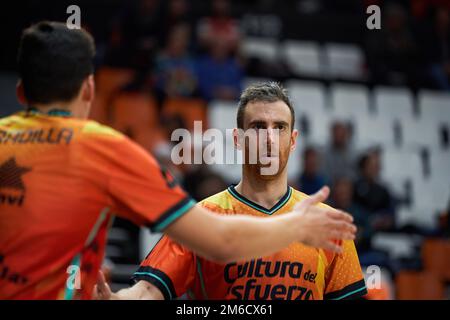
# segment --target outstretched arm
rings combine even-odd
[[[317,193],[301,202],[293,212],[278,216],[263,219],[254,217],[237,215],[233,216],[224,216],[215,214],[197,205],[167,228],[165,232],[176,241],[188,247],[198,254],[210,260],[220,263],[227,263],[242,260],[248,260],[271,254],[280,250],[297,241],[311,246],[318,247],[340,253],[342,249],[336,244],[336,240],[354,239],[356,228],[352,223],[353,219],[349,214],[332,208],[323,208],[315,205],[326,200],[330,192],[328,187],[324,187]]]
[[[233,216],[220,216],[194,204],[165,170],[161,170],[156,161],[142,149],[124,137],[117,143],[112,144],[103,138],[102,143],[109,144],[106,148],[98,148],[85,143],[85,147],[98,153],[92,152],[92,157],[96,157],[105,162],[104,166],[95,165],[96,170],[101,167],[101,172],[92,171],[93,176],[98,175],[104,178],[107,182],[111,210],[140,225],[151,225],[155,231],[164,231],[172,238],[201,256],[220,263],[250,259],[271,254],[284,248],[293,242],[301,242],[307,245],[339,252],[340,250],[332,240],[352,239],[356,230],[350,215],[331,208],[325,208],[314,205],[325,200],[329,194],[328,186],[314,195],[300,202],[298,207],[293,212],[274,217],[260,218],[239,215]],[[126,155],[129,161],[117,161],[117,154]]]
[[[324,187],[317,193],[300,203],[294,212],[275,217],[264,219],[245,216],[221,216],[197,206],[170,226],[166,231],[168,235],[208,259],[223,263],[240,260],[246,260],[270,254],[284,248],[294,241],[299,241],[307,245],[324,248],[336,252],[341,252],[342,248],[336,244],[336,240],[353,239],[356,229],[352,223],[352,217],[345,213],[331,208],[322,208],[315,205],[328,197],[329,189]],[[141,300],[159,300],[165,298],[160,290],[149,282],[141,280],[131,287],[113,294],[100,271],[98,282],[94,289],[93,299],[110,300]]]

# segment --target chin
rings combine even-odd
[[[271,165],[262,165],[258,166],[258,172],[260,176],[263,180],[273,180],[279,177],[284,171],[285,166],[279,165],[278,169],[274,172],[268,172],[261,171],[265,169],[266,171],[270,170],[274,170],[270,168],[272,167],[272,168],[276,165],[272,163]],[[262,174],[265,173],[267,174]]]
[[[261,174],[259,175],[261,179],[261,180],[265,180],[268,181],[277,179],[278,175],[279,177],[279,172],[275,173],[277,174],[269,175],[265,175]]]

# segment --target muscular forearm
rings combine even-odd
[[[271,254],[284,248],[296,241],[312,246],[329,250],[339,253],[341,249],[335,240],[354,239],[356,228],[352,223],[352,218],[349,214],[341,212],[329,207],[323,208],[315,205],[326,199],[329,193],[329,188],[324,188],[312,196],[302,201],[294,212],[274,217],[261,218],[239,215],[232,216],[228,215],[219,215],[197,205],[186,214],[170,225],[165,232],[176,241],[184,245],[205,258],[221,263],[226,263],[239,260],[246,260]]]
[[[280,250],[286,247],[291,243],[301,238],[299,218],[295,219],[294,214],[287,214],[280,216],[267,218],[265,219],[241,215],[231,216],[223,216],[212,213],[201,207],[196,207],[185,217],[180,218],[180,221],[175,223],[171,227],[167,229],[167,233],[175,240],[185,245],[206,258],[217,262],[224,263],[240,260],[246,260],[270,254]]]
[[[300,219],[295,219],[291,213],[286,215],[262,219],[244,216],[237,216],[232,219],[223,220],[221,223],[223,227],[222,241],[223,245],[227,247],[225,254],[227,262],[232,261],[246,260],[269,255],[285,248],[295,241],[302,241],[302,236],[301,232],[302,228]]]

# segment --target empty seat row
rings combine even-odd
[[[298,75],[305,76],[336,79],[364,80],[366,76],[364,66],[364,55],[361,48],[353,44],[327,43],[323,46],[315,42],[305,41],[287,40],[280,43],[273,39],[246,37],[243,42],[243,53],[248,57],[255,57],[268,62],[283,60],[287,63],[292,71]]]
[[[408,146],[413,148],[427,146],[435,148],[442,146],[444,137],[450,129],[450,95],[428,91],[420,91],[416,100],[408,89],[400,88],[376,87],[371,93],[366,86],[335,83],[328,89],[321,83],[306,81],[290,81],[286,84],[298,116],[305,115],[311,122],[311,136],[313,142],[324,143],[323,138],[327,136],[326,123],[340,119],[350,121],[354,124],[355,130],[360,132],[356,133],[357,144],[363,147],[374,142],[390,145],[394,145],[396,139]],[[417,107],[417,111],[415,105],[417,100]]]
[[[427,90],[421,90],[417,95],[417,99],[415,99],[411,91],[406,88],[400,88],[377,86],[370,92],[366,86],[353,84],[333,83],[328,90],[321,82],[292,80],[287,82],[286,86],[291,96],[295,103],[299,104],[299,110],[318,112],[325,111],[328,107],[335,110],[339,115],[351,115],[378,116],[383,120],[400,120],[405,121],[415,118],[422,119],[430,124],[446,123],[450,123],[450,94],[446,93]],[[417,101],[417,111],[415,106]]]

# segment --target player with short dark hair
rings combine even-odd
[[[83,30],[69,30],[65,24],[42,22],[27,29],[23,32],[18,53],[18,65],[23,91],[29,105],[37,104],[46,104],[63,101],[69,101],[76,97],[80,90],[80,86],[86,78],[94,73],[93,61],[95,54],[95,45],[92,36]]]
[[[191,299],[288,300],[345,299],[360,297],[367,293],[363,275],[353,240],[336,241],[344,249],[341,253],[315,248],[299,243],[293,243],[278,252],[250,261],[239,261],[226,264],[219,264],[200,257],[190,250],[164,236],[151,251],[133,276],[136,285],[113,294],[101,275],[94,294],[98,299],[174,299],[186,293]],[[295,149],[298,131],[293,128],[294,112],[285,91],[278,83],[267,83],[248,87],[241,96],[237,114],[237,126],[245,131],[253,129],[265,129],[269,131],[268,137],[258,136],[269,146],[273,145],[277,134],[279,143],[278,151],[269,147],[266,155],[260,147],[258,153],[263,152],[263,156],[274,163],[278,163],[278,170],[272,174],[262,175],[260,168],[268,163],[243,164],[241,182],[200,202],[202,206],[221,215],[234,215],[241,212],[254,217],[282,216],[292,210],[296,204],[300,204],[309,199],[307,195],[290,187],[287,180],[287,165],[289,156]],[[235,129],[235,146],[249,153],[249,145],[242,145],[242,140]],[[318,203],[318,207],[332,209],[323,203]]]
[[[295,120],[295,112],[288,94],[287,90],[278,83],[274,82],[268,82],[266,83],[262,83],[258,85],[253,85],[246,88],[242,93],[239,100],[236,119],[237,128],[244,129],[244,120],[245,112],[247,105],[251,102],[256,101],[265,102],[267,103],[280,101],[284,102],[289,109],[291,115],[291,119],[290,126],[292,131],[294,130]]]

